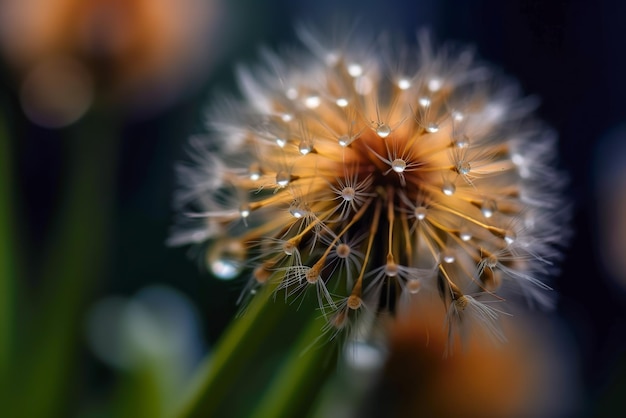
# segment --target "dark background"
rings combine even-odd
[[[352,19],[359,16],[362,26],[374,31],[389,30],[413,42],[417,28],[430,27],[437,41],[454,40],[476,46],[478,56],[517,78],[525,92],[542,98],[537,114],[559,133],[559,165],[571,177],[567,191],[572,203],[572,238],[564,252],[561,273],[552,284],[559,296],[556,314],[564,325],[573,356],[581,365],[574,375],[579,377],[582,390],[580,416],[611,416],[617,408],[625,412],[626,408],[620,393],[626,393],[626,312],[625,273],[613,268],[603,256],[607,251],[606,234],[602,234],[604,198],[626,195],[620,176],[624,177],[626,134],[616,131],[626,120],[626,67],[624,58],[626,3],[617,1],[592,2],[571,0],[471,1],[343,1],[339,7],[332,0],[311,2],[279,0],[258,2],[238,0],[230,4],[229,26],[239,35],[196,89],[161,109],[143,115],[126,106],[110,105],[118,123],[120,140],[115,159],[114,198],[110,215],[111,239],[106,252],[105,270],[100,272],[90,300],[113,294],[130,295],[150,283],[168,284],[189,296],[201,312],[204,337],[208,345],[214,343],[236,310],[239,283],[218,281],[210,277],[187,254],[187,248],[169,248],[164,245],[174,219],[170,200],[175,187],[173,164],[184,157],[184,144],[188,136],[203,131],[203,111],[215,90],[234,90],[233,66],[238,62],[253,62],[260,44],[272,47],[296,43],[293,23],[325,21],[336,14]],[[34,290],[43,284],[36,270],[37,260],[44,256],[46,239],[60,210],[59,196],[67,176],[67,138],[84,131],[79,124],[56,130],[36,126],[21,112],[19,93],[20,73],[4,61],[0,70],[3,92],[2,102],[13,148],[17,211],[21,230],[19,245],[25,252],[28,286]],[[110,376],[107,368],[93,358],[88,349],[81,349],[77,362],[84,367],[89,385],[105,385]],[[605,178],[602,170],[610,166],[614,173]]]

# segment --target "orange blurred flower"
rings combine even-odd
[[[166,103],[203,76],[215,56],[216,35],[223,10],[218,0],[6,0],[0,6],[0,45],[9,63],[27,80],[32,71],[47,62],[72,61],[75,66],[82,66],[93,78],[96,91],[111,98],[145,108]],[[91,88],[89,82],[82,87]]]

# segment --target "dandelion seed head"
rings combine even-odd
[[[401,315],[415,310],[396,308],[407,303],[419,303],[423,296],[441,299],[446,308],[443,313],[452,335],[461,334],[467,323],[475,322],[499,339],[498,313],[489,303],[510,298],[503,291],[538,299],[565,239],[566,206],[562,199],[563,176],[552,167],[555,140],[542,123],[535,119],[519,93],[506,82],[496,83],[499,75],[485,64],[473,62],[472,54],[446,47],[439,50],[421,39],[413,60],[394,56],[387,47],[363,49],[362,43],[349,36],[337,43],[325,42],[324,37],[303,32],[303,39],[313,52],[291,60],[273,55],[264,66],[241,74],[242,99],[228,99],[209,116],[213,137],[194,139],[189,161],[179,169],[181,184],[176,203],[185,215],[171,242],[200,245],[205,241],[207,268],[218,278],[231,279],[247,271],[250,281],[245,293],[273,283],[288,298],[307,296],[311,287],[329,324],[321,333],[346,333],[365,327],[363,317],[375,318],[381,311]],[[405,62],[419,62],[418,68],[406,68]]]

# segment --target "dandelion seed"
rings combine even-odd
[[[228,101],[230,112],[217,111],[209,117],[216,138],[193,140],[191,161],[179,169],[182,187],[176,202],[186,216],[170,242],[198,244],[210,240],[205,255],[208,269],[219,279],[232,279],[247,270],[250,279],[240,299],[248,299],[261,287],[273,282],[289,303],[313,297],[328,322],[320,332],[320,338],[350,337],[367,329],[382,311],[404,316],[416,311],[406,307],[426,299],[441,298],[452,341],[481,328],[497,340],[505,339],[497,324],[502,313],[490,303],[512,303],[519,292],[530,302],[545,303],[546,282],[564,239],[566,212],[561,195],[563,176],[550,166],[555,142],[506,83],[484,83],[499,76],[464,51],[437,50],[422,39],[414,57],[393,57],[388,48],[362,49],[352,38],[329,44],[304,30],[301,37],[314,53],[298,55],[298,61],[272,57],[267,68],[248,73],[240,80],[244,99]],[[408,71],[402,62],[419,62],[421,67]],[[280,77],[273,69],[280,63]]]

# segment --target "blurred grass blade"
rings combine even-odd
[[[17,256],[15,249],[15,220],[13,211],[14,205],[13,172],[11,140],[8,135],[6,127],[4,114],[0,112],[0,375],[2,380],[0,384],[0,392],[5,393],[4,385],[8,383],[4,377],[8,375],[11,362],[15,332],[15,301],[16,271],[15,260]]]
[[[265,394],[261,404],[255,408],[253,418],[278,417],[302,417],[307,416],[320,391],[319,389],[322,385],[335,364],[334,357],[337,353],[336,340],[327,343],[322,347],[310,347],[320,335],[320,331],[326,322],[319,318],[315,318],[304,330],[297,345],[292,348],[288,359],[272,382]]]
[[[234,320],[224,334],[217,347],[200,371],[192,392],[178,415],[179,418],[221,417],[251,417],[261,403],[264,410],[270,410],[274,407],[268,403],[276,402],[276,407],[294,412],[302,410],[302,406],[307,404],[307,397],[292,393],[302,388],[312,395],[318,393],[317,387],[324,379],[327,370],[334,368],[334,362],[327,362],[326,368],[322,367],[322,358],[327,357],[328,349],[312,350],[300,359],[304,350],[319,336],[323,324],[316,316],[320,314],[311,306],[304,306],[300,309],[281,300],[273,301],[273,288],[265,287],[252,301],[245,315]],[[281,399],[281,393],[290,398]],[[306,300],[302,303],[307,305],[311,301]],[[266,395],[271,400],[263,400]],[[284,390],[287,385],[291,390]],[[288,416],[301,416],[297,414]]]
[[[88,296],[105,267],[105,255],[107,251],[113,193],[116,146],[119,140],[115,134],[116,121],[103,112],[89,115],[69,132],[68,149],[70,167],[63,196],[56,215],[39,273],[41,285],[36,301],[30,301],[35,308],[34,322],[29,326],[30,332],[25,341],[16,365],[13,397],[14,409],[12,417],[34,418],[63,416],[72,404],[78,386],[72,387],[82,326],[83,312],[89,301]]]

